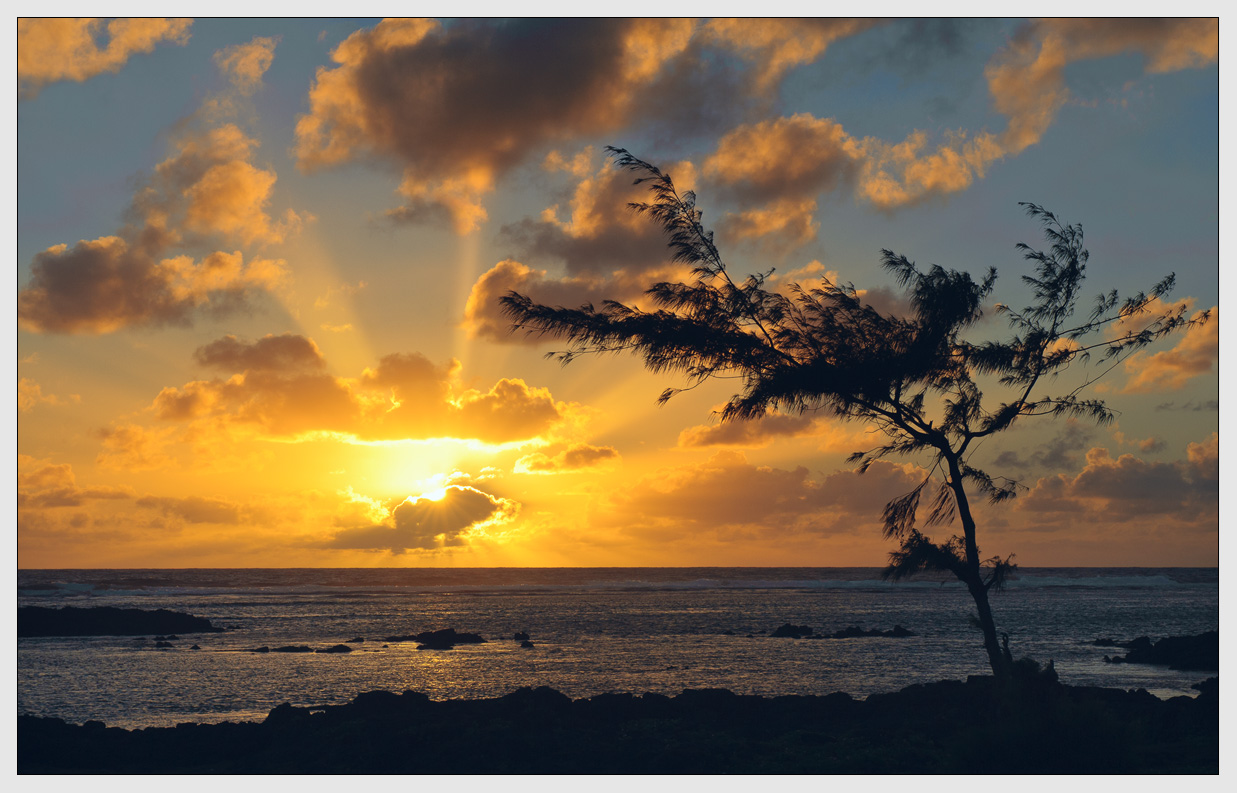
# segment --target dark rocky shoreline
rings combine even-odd
[[[1067,686],[1036,676],[1000,687],[992,677],[972,677],[967,682],[943,681],[856,700],[847,695],[762,697],[737,695],[720,689],[688,690],[677,696],[613,694],[575,700],[549,688],[523,689],[496,699],[432,701],[422,693],[369,692],[346,705],[304,708],[281,704],[261,723],[192,724],[128,731],[94,722],[74,726],[58,719],[18,716],[18,773],[441,773],[627,774],[804,773],[1218,773],[1219,697],[1215,678],[1199,685],[1201,695],[1160,700],[1146,692]]]

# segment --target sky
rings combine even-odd
[[[907,305],[880,265],[881,249],[980,275],[991,265],[1000,273],[992,300],[1019,306],[1030,300],[1019,242],[1042,248],[1042,231],[1017,202],[1035,202],[1085,229],[1089,260],[1082,312],[1099,293],[1135,294],[1176,273],[1170,301],[1214,317],[1120,362],[1088,389],[1119,414],[1110,426],[1036,417],[984,442],[973,462],[1027,487],[1012,504],[976,507],[980,550],[1028,565],[1218,565],[1219,142],[1218,29],[1216,20],[620,20],[64,19],[18,22],[16,249],[17,543],[19,567],[724,566],[881,566],[892,548],[880,533],[883,504],[918,485],[926,460],[889,459],[858,475],[845,458],[873,445],[872,427],[812,413],[721,424],[713,413],[736,388],[718,380],[656,404],[676,376],[649,373],[636,357],[583,357],[565,366],[546,358],[562,344],[511,332],[497,299],[512,289],[554,306],[614,299],[647,307],[644,291],[658,281],[690,279],[653,223],[625,209],[648,195],[606,157],[609,144],[659,166],[697,199],[734,275],[771,271],[770,286],[848,281],[885,312]],[[1006,339],[1010,328],[989,309],[972,337]],[[1012,398],[985,383],[992,405]]]

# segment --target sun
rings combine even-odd
[[[447,486],[443,486],[437,488],[425,491],[418,496],[418,500],[428,500],[437,502],[442,500],[446,497],[447,491]]]

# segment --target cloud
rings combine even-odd
[[[508,259],[500,262],[481,276],[473,286],[466,302],[462,325],[472,338],[485,338],[493,342],[533,345],[545,343],[553,339],[511,331],[511,319],[502,314],[499,299],[512,290],[529,296],[541,304],[573,307],[589,303],[599,303],[605,300],[616,300],[629,304],[635,303],[655,281],[655,274],[628,275],[620,272],[609,278],[584,276],[556,278],[549,277],[546,270],[536,270],[517,261]]]
[[[577,443],[552,456],[539,452],[534,452],[518,459],[513,466],[513,472],[518,473],[549,474],[578,471],[587,468],[596,467],[619,459],[620,455],[613,447],[598,447],[583,443]]]
[[[915,130],[901,143],[893,144],[871,137],[857,138],[847,133],[838,122],[803,113],[742,125],[727,133],[701,167],[706,179],[742,202],[758,204],[756,208],[725,218],[724,235],[737,240],[776,235],[796,245],[814,238],[817,225],[813,222],[817,195],[848,189],[878,209],[889,210],[966,189],[974,179],[982,177],[988,164],[1002,156],[992,137],[986,133],[969,138],[963,132],[952,132],[931,151],[926,132]]]
[[[109,500],[128,499],[133,497],[132,489],[101,486],[84,488],[77,487],[75,476],[69,464],[58,464],[18,454],[17,505],[19,509],[71,507],[77,507],[89,500]]]
[[[103,449],[96,457],[96,464],[106,468],[137,470],[158,468],[170,464],[171,460],[164,452],[169,442],[170,431],[166,430],[152,429],[133,424],[127,424],[104,429],[99,431]]]
[[[1094,428],[1090,427],[1075,419],[1068,419],[1051,439],[1032,446],[1023,445],[1021,449],[1010,449],[998,454],[994,461],[994,469],[1012,469],[1022,472],[1045,469],[1055,471],[1075,467],[1082,458],[1082,453],[1089,448],[1089,444],[1095,434]]]
[[[442,497],[436,500],[424,497],[409,497],[391,509],[388,518],[381,524],[342,529],[321,546],[326,548],[388,551],[397,555],[409,551],[426,551],[465,545],[471,537],[484,534],[485,528],[511,522],[519,512],[520,504],[512,500],[494,496],[470,486],[451,485],[444,489]]]
[[[218,499],[195,496],[183,497],[165,497],[147,496],[137,500],[136,505],[142,508],[157,510],[168,516],[174,517],[189,523],[236,524],[241,523],[242,511],[238,505]]]
[[[1054,121],[1057,113],[1070,97],[1064,76],[1066,66],[1074,62],[1134,52],[1144,55],[1147,73],[1162,73],[1207,66],[1218,61],[1218,20],[1214,19],[1060,19],[1036,21],[1019,30],[1008,47],[993,58],[984,72],[995,109],[1008,118],[1006,130],[1000,135],[999,146],[1008,154],[1013,155],[1038,142]]]
[[[105,72],[118,72],[132,55],[152,52],[158,43],[166,41],[184,46],[188,41],[192,20],[157,18],[133,19],[114,19],[106,24],[107,46],[100,47],[100,19],[44,18],[19,18],[17,22],[18,68],[19,97],[34,98],[43,86],[56,81],[68,80],[82,82]]]
[[[1017,510],[1038,513],[1069,512],[1088,513],[1109,523],[1112,519],[1133,518],[1155,515],[1184,520],[1203,518],[1215,513],[1218,503],[1218,435],[1214,432],[1206,442],[1189,444],[1186,462],[1147,462],[1128,453],[1114,459],[1104,447],[1093,447],[1086,454],[1084,467],[1076,476],[1059,474],[1039,479],[1028,495],[1018,499]]]
[[[232,311],[244,305],[253,291],[271,289],[285,277],[284,261],[256,258],[245,264],[241,252],[215,252],[198,261],[186,255],[158,260],[149,247],[134,245],[115,235],[92,240],[82,240],[71,248],[61,243],[35,255],[30,283],[18,295],[18,323],[23,329],[34,332],[102,334],[133,326],[188,325],[199,310]]]
[[[161,420],[177,422],[219,422],[214,431],[232,431],[288,440],[301,440],[327,433],[362,442],[447,437],[496,444],[525,442],[549,436],[572,416],[575,406],[555,401],[548,390],[529,386],[523,380],[502,378],[487,390],[458,388],[459,361],[436,364],[417,352],[389,354],[355,378],[341,378],[324,371],[325,364],[314,341],[294,334],[282,334],[247,343],[230,335],[202,347],[194,354],[199,363],[232,372],[230,377],[191,381],[179,387],[166,387],[155,397],[150,410]]]
[[[24,377],[19,379],[18,388],[18,406],[20,412],[29,412],[36,406],[40,404],[47,404],[55,406],[64,405],[70,402],[75,403],[80,402],[80,395],[74,394],[69,397],[67,401],[60,398],[54,394],[44,394],[40,384],[30,379]]]
[[[190,122],[172,141],[170,153],[139,186],[125,214],[128,222],[114,234],[73,244],[57,244],[34,256],[30,280],[17,296],[20,327],[33,332],[102,334],[128,327],[189,325],[199,313],[225,314],[245,307],[253,297],[278,287],[287,276],[285,261],[226,248],[280,244],[313,217],[289,209],[278,220],[267,213],[277,174],[252,162],[258,142],[231,122],[205,127]],[[271,54],[261,41],[221,52],[224,69],[252,77]],[[212,100],[206,106],[217,110],[227,104]],[[214,253],[198,256],[197,251],[214,249]]]
[[[309,95],[310,113],[298,119],[296,155],[303,169],[331,166],[369,153],[398,162],[405,172],[399,191],[406,201],[392,216],[403,221],[448,216],[459,234],[475,230],[488,216],[481,202],[499,178],[533,151],[567,138],[615,129],[639,110],[642,90],[652,84],[666,62],[687,49],[694,23],[687,20],[575,20],[563,21],[521,20],[497,24],[465,20],[445,26],[431,20],[385,20],[375,27],[352,34],[331,53],[336,67],[319,69]]]
[[[664,234],[657,224],[629,209],[629,203],[648,200],[647,186],[636,185],[630,172],[615,168],[608,158],[595,168],[595,151],[589,147],[568,160],[554,149],[542,165],[549,173],[566,172],[577,179],[568,196],[542,211],[539,220],[529,219],[502,227],[501,236],[503,241],[515,247],[521,257],[537,261],[548,259],[562,260],[570,276],[599,276],[621,271],[632,273],[666,268],[669,257]],[[696,179],[694,167],[688,161],[668,164],[663,171],[672,175],[680,192],[692,189]]]
[[[691,448],[723,445],[727,446],[762,447],[779,437],[791,437],[810,434],[815,430],[813,418],[805,415],[792,416],[783,414],[771,413],[758,419],[728,421],[712,425],[700,425],[683,430],[679,435],[677,445],[681,448]]]
[[[1008,46],[992,59],[984,71],[995,110],[1007,118],[1005,132],[946,130],[938,142],[931,142],[928,131],[915,129],[900,142],[851,135],[835,120],[817,118],[808,113],[738,125],[723,136],[701,170],[708,181],[754,208],[727,217],[718,232],[735,240],[769,238],[797,246],[815,237],[816,200],[820,194],[852,190],[856,198],[886,212],[965,190],[995,162],[1018,154],[1041,139],[1070,95],[1063,79],[1066,65],[1073,62],[1135,52],[1144,54],[1148,73],[1203,67],[1217,62],[1219,30],[1215,19],[1140,20],[1040,20],[1021,29]],[[811,58],[829,42],[805,34],[808,45],[793,39],[778,39],[758,25],[750,35],[768,49],[766,67],[775,77],[783,57],[772,53],[783,48],[795,57]],[[777,20],[773,26],[796,24]]]
[[[219,68],[228,78],[235,89],[245,96],[252,95],[261,85],[262,78],[273,62],[275,48],[281,37],[256,37],[249,43],[227,47],[215,53],[214,59]]]
[[[194,359],[203,366],[230,371],[249,370],[290,370],[301,369],[320,370],[326,365],[320,351],[312,339],[290,333],[284,333],[279,335],[269,334],[252,343],[243,342],[233,335],[223,337],[197,349],[194,354]]]
[[[594,520],[598,523],[620,527],[670,527],[683,532],[705,532],[743,527],[766,536],[802,533],[848,533],[877,526],[886,502],[913,489],[922,479],[922,473],[878,460],[862,475],[852,471],[837,471],[814,478],[803,466],[790,470],[749,464],[742,453],[722,450],[703,463],[659,470],[626,490],[612,495]]]
[[[791,68],[813,62],[822,55],[830,44],[879,24],[879,20],[843,19],[745,19],[714,19],[705,24],[703,35],[707,38],[722,44],[755,62],[757,70],[755,79],[758,90],[769,90]]]
[[[1218,307],[1212,307],[1211,319],[1204,324],[1191,326],[1178,343],[1170,350],[1149,354],[1144,351],[1137,352],[1125,361],[1124,366],[1129,378],[1122,393],[1144,393],[1180,390],[1191,379],[1211,372],[1218,361],[1219,355],[1219,336]],[[1202,312],[1197,312],[1192,319],[1198,320]]]

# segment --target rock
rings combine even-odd
[[[724,631],[723,630],[722,635],[728,636],[732,636],[736,635],[735,631],[728,629]]]
[[[178,638],[162,634],[222,632],[223,628],[213,626],[209,620],[188,614],[161,609],[156,610],[124,609],[113,607],[74,607],[52,608],[36,606],[27,606],[18,608],[18,637],[79,636],[143,636],[149,634],[160,634],[157,639]]]
[[[1172,669],[1180,670],[1219,671],[1219,643],[1217,631],[1209,631],[1195,636],[1170,636],[1153,643],[1147,636],[1139,637],[1127,643],[1115,645],[1129,648],[1129,652],[1124,656],[1103,657],[1105,661],[1111,663],[1130,663],[1154,665],[1165,665]]]
[[[156,641],[155,644],[156,649],[165,649],[172,648],[174,645],[169,642],[165,641]]]
[[[352,652],[352,648],[345,644],[338,644],[329,648],[321,649],[314,651],[317,653],[348,653]]]
[[[526,641],[530,639],[530,635],[526,632],[520,631],[514,634],[513,640],[518,641]]]
[[[813,628],[806,626],[799,626],[787,623],[774,630],[770,637],[780,637],[799,638],[813,634]]]
[[[196,644],[194,644],[188,649],[193,650],[201,650],[200,646]]]
[[[427,649],[442,650],[451,649],[458,644],[467,644],[484,643],[485,641],[480,635],[472,633],[458,633],[452,627],[440,630],[424,632],[411,637],[419,643],[417,650],[423,650]]]
[[[271,649],[270,652],[283,653],[308,653],[313,652],[312,648],[306,645],[300,645],[298,646],[283,646]]]
[[[520,646],[522,648],[526,648],[530,649],[535,647],[534,643],[528,639],[521,641]]]
[[[829,638],[838,639],[875,637],[890,638],[902,638],[917,635],[900,625],[895,625],[893,629],[888,631],[882,631],[878,629],[865,630],[858,626],[849,626],[830,635]]]
[[[268,646],[263,646],[262,647],[254,648],[247,651],[255,653],[267,653],[272,652]]]
[[[365,639],[361,637],[358,637],[347,640],[347,643],[364,643]]]

